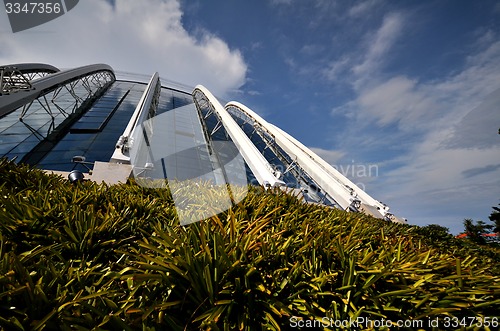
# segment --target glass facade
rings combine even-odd
[[[87,103],[104,91],[110,81],[105,81],[105,77],[111,79],[111,77],[98,75],[94,85],[89,84],[86,78],[78,79],[63,86],[56,87],[45,94],[0,118],[0,157],[14,158],[18,161],[30,163],[36,163],[29,160],[38,159],[46,152],[48,143],[58,139],[58,135],[61,129],[69,124],[69,119],[76,116],[78,112],[85,111]],[[37,148],[42,150],[37,152]]]
[[[81,156],[85,157],[86,162],[92,163],[96,161],[101,161],[108,162],[111,156],[117,141],[124,128],[127,124],[144,90],[145,85],[125,82],[116,81],[101,98],[99,98],[83,116],[73,125],[69,131],[38,164],[45,169],[65,171],[70,171],[76,169],[83,171],[88,169],[82,164],[72,163],[72,158],[76,156]]]
[[[43,146],[42,150],[37,151],[37,146],[49,137],[50,133],[59,128],[69,115],[75,112],[76,108],[86,100],[93,96],[81,82],[75,82],[60,89],[55,96],[51,94],[34,101],[24,114],[24,107],[19,108],[0,119],[0,157],[15,158],[19,162],[36,163],[39,167],[52,170],[69,171],[76,169],[83,171],[88,171],[87,167],[92,168],[91,162],[99,161],[108,162],[114,150],[116,143],[128,122],[138,103],[147,84],[128,81],[115,81],[106,91],[103,95],[90,105],[62,137],[52,144]],[[192,98],[190,94],[162,87],[157,113],[158,114],[192,103]],[[85,165],[71,162],[74,156],[83,156],[86,161]]]
[[[146,121],[143,126],[143,130],[139,130],[134,137],[134,144],[141,144],[141,146],[134,146],[134,155],[131,155],[131,162],[144,170],[136,172],[142,177],[161,179],[167,178],[171,180],[183,181],[193,179],[219,183],[221,179],[215,177],[213,172],[216,166],[212,164],[209,148],[204,136],[195,105],[191,103],[186,105],[166,111]]]
[[[43,168],[47,169],[65,171],[77,170],[88,171],[87,167],[93,168],[91,164],[96,161],[109,162],[115,148],[116,143],[130,119],[146,87],[146,83],[137,83],[129,81],[115,81],[106,93],[94,103],[90,109],[83,115],[43,160],[38,164]],[[172,90],[167,88],[162,88],[157,111],[157,115],[193,102],[190,94]],[[71,163],[74,156],[83,156],[88,164]]]

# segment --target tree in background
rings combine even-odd
[[[500,233],[500,208],[496,207],[493,207],[494,210],[489,217],[490,221],[494,222],[494,227],[493,232],[496,233]],[[499,205],[500,207],[500,204]]]
[[[451,236],[449,233],[449,229],[443,226],[436,224],[430,224],[423,227],[421,227],[420,233],[431,240],[441,240]]]
[[[486,241],[482,234],[489,233],[493,229],[493,225],[487,224],[483,221],[479,221],[475,222],[471,219],[465,219],[463,223],[464,224],[465,232],[470,240],[479,244],[486,244]]]

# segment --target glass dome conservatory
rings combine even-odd
[[[110,66],[103,64],[90,65],[63,71],[46,64],[29,63],[0,66],[0,157],[15,158],[16,162],[31,164],[46,170],[66,173],[76,170],[87,172],[90,179],[112,183],[134,176],[139,183],[150,186],[166,180],[172,187],[198,181],[240,187],[250,184],[286,190],[307,202],[320,204],[351,211],[357,211],[396,222],[405,222],[390,213],[387,206],[373,198],[304,145],[276,126],[266,121],[246,106],[235,101],[222,104],[204,85],[190,88],[161,79],[157,73],[145,80],[138,75],[118,77]],[[236,196],[235,189],[226,204],[236,202],[245,195]],[[222,210],[228,206],[222,203]]]

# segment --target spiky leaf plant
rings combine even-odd
[[[330,320],[382,319],[394,321],[496,316],[500,306],[500,278],[498,274],[498,252],[472,244],[462,244],[447,236],[430,239],[422,228],[384,222],[361,214],[351,213],[303,203],[280,191],[250,188],[246,198],[227,212],[184,227],[179,224],[169,189],[147,189],[134,183],[112,186],[87,182],[72,186],[62,177],[46,174],[36,169],[0,160],[0,326],[6,330],[224,330],[289,329],[292,321],[313,321],[328,329],[321,321]],[[200,189],[190,194],[203,194],[210,201],[210,186],[201,184]],[[375,329],[368,324],[358,329]]]

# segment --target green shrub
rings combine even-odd
[[[182,228],[178,223],[169,190],[147,189],[133,183],[111,186],[89,182],[71,185],[63,178],[0,160],[0,326],[7,330],[75,329],[128,330],[269,329],[274,330],[290,328],[290,319],[319,320],[325,316],[334,320],[353,320],[359,317],[394,320],[463,317],[497,316],[500,306],[500,277],[493,267],[498,261],[498,253],[479,251],[477,245],[462,246],[453,238],[433,229],[389,223],[361,214],[351,213],[303,203],[280,191],[264,191],[260,188],[249,188],[248,196],[235,207],[209,219]],[[210,187],[202,187],[196,194],[210,194]],[[430,241],[429,230],[436,235]]]

